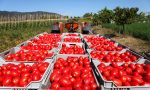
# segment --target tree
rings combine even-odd
[[[114,20],[117,25],[121,25],[123,29],[123,33],[125,36],[125,24],[130,24],[134,22],[135,18],[137,15],[137,13],[139,9],[135,7],[136,8],[124,8],[116,7],[114,10]]]
[[[91,13],[85,13],[83,16],[83,18],[90,18],[94,15]]]
[[[113,18],[113,11],[108,9],[105,7],[105,8],[98,12],[98,15],[100,16],[98,16],[102,23],[110,23]]]
[[[141,12],[136,16],[136,20],[134,21],[142,23],[141,22],[143,23],[145,20],[146,22],[146,17],[144,12]]]
[[[100,22],[98,14],[95,13],[93,16],[92,21],[93,24],[96,25],[100,24]]]

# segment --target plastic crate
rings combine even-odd
[[[94,66],[93,69],[98,79],[99,83],[103,85],[103,86],[102,90],[143,90],[141,89],[146,90],[150,90],[150,86],[117,86],[112,82],[114,81],[110,81],[104,80],[104,79],[98,68],[97,69],[98,65],[102,62],[100,62],[97,60],[92,60],[91,64]],[[141,60],[137,62],[137,63],[141,64],[145,63],[143,64],[150,64],[150,61],[149,61],[145,59],[141,59]],[[103,63],[107,66],[108,66],[111,64],[109,63]],[[118,65],[120,66],[124,63],[119,63]],[[133,63],[133,64],[137,64],[135,63]]]
[[[129,52],[133,55],[139,58],[135,61],[133,62],[137,62],[141,60],[142,59],[144,59],[144,57],[136,52],[133,52],[127,49],[123,49],[122,51],[104,51],[105,53],[106,54],[110,52],[111,52],[115,54],[116,52],[120,54],[127,52]],[[94,51],[93,50],[97,52],[101,52],[102,51],[97,51],[93,49],[86,49],[86,50],[90,57],[91,58],[95,60],[99,60],[97,58],[93,58],[90,53],[92,52],[90,51]]]
[[[40,90],[44,90],[44,87],[41,87],[46,84],[47,84],[47,78],[49,74],[49,72],[50,72],[52,67],[54,63],[52,63],[52,60],[48,59],[44,62],[48,62],[49,64],[49,65],[42,77],[39,81],[32,81],[25,87],[6,87],[0,86],[0,90],[28,90],[32,89],[30,90],[35,89]],[[0,65],[5,64],[11,63],[9,62],[1,62]],[[35,63],[23,63],[26,65],[32,65]],[[10,62],[14,64],[19,64],[19,62]]]
[[[85,47],[84,43],[74,43],[70,42],[72,43],[66,42],[61,42],[63,43],[61,44],[57,54],[59,54],[60,51],[62,47],[62,44],[67,44],[65,45],[68,47],[69,47],[73,45],[77,45],[83,48],[84,52],[85,55],[86,53]],[[80,55],[79,53],[78,55]]]
[[[0,62],[38,62],[38,61],[15,61],[15,60],[10,60],[8,61],[5,58],[7,55],[9,55],[9,54],[14,54],[22,49],[20,47],[15,47],[8,50],[7,50],[1,53],[0,53]],[[48,51],[48,53],[53,53],[52,57],[46,57],[45,60],[42,61],[45,61],[46,59],[52,59],[55,56],[55,53],[57,53],[55,49],[54,50]],[[35,50],[35,51],[38,51],[38,50]],[[27,50],[28,51],[28,50]],[[54,52],[54,53],[53,53]]]
[[[79,37],[73,36],[74,37],[70,36],[64,36],[63,41],[64,42],[67,42],[65,41],[64,41],[66,37],[67,38],[79,38],[80,40],[80,42],[72,42],[75,43],[82,43],[83,41],[83,39]],[[70,43],[72,43],[71,41]]]
[[[55,60],[54,65],[55,64],[55,62],[56,62],[58,58],[64,58],[62,59],[67,60],[68,57],[80,57],[80,56],[84,57],[88,57],[90,62],[91,62],[91,59],[87,56],[89,55],[61,55],[59,54],[55,56]],[[98,81],[95,75],[93,69],[92,72],[94,76],[96,83],[98,87],[96,90],[100,90],[101,86]],[[54,66],[53,64],[53,68],[52,66],[50,74],[48,78],[49,78],[52,73],[53,73]],[[50,83],[48,85],[52,86],[51,85],[50,79],[48,82]]]
[[[32,43],[33,42],[27,41],[25,42],[20,44],[15,47],[17,47],[21,48],[23,46],[28,46],[28,43]],[[54,52],[55,54],[56,50],[54,50],[58,48],[57,47],[55,47],[47,51],[52,52]],[[45,46],[48,45],[52,45],[50,44],[42,44],[41,45]],[[61,42],[58,42],[58,47],[60,46]],[[34,46],[35,45],[36,46],[38,44],[31,44]],[[26,50],[26,49],[25,48],[25,50]]]

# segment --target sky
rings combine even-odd
[[[63,15],[74,16],[81,16],[88,12],[92,12],[95,13],[102,9],[106,7],[109,9],[113,9],[117,6],[124,7],[138,7],[140,11],[146,12],[150,12],[150,0],[0,0],[0,11],[19,11],[23,12],[38,11],[44,11],[58,13]]]

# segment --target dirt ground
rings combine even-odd
[[[100,26],[95,26],[97,27],[93,27],[93,29],[94,33],[103,35],[110,34],[114,34],[115,36],[110,39],[116,40],[115,41],[127,46],[134,50],[138,52],[149,52],[150,50],[150,42],[136,38],[131,36],[127,36],[123,37],[123,36],[115,32],[110,29],[103,28]]]

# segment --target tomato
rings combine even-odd
[[[85,85],[89,85],[91,81],[91,78],[87,77],[86,79],[85,77],[83,81]]]
[[[132,86],[139,86],[138,82],[134,82],[130,83],[131,85]]]
[[[51,85],[51,89],[58,89],[60,86],[61,85],[57,82],[53,82]]]
[[[124,86],[130,86],[132,85],[128,82],[124,82],[123,85]]]
[[[7,76],[3,78],[3,83],[2,81],[3,86],[10,86],[12,81],[12,77],[8,76]]]
[[[84,74],[81,74],[81,78],[83,78],[83,79],[87,77],[88,77],[89,74],[88,73],[86,74],[82,73]]]
[[[116,68],[117,66],[118,68],[118,64],[116,62],[112,62],[111,65],[111,66]]]
[[[74,82],[73,87],[76,88],[80,88],[82,86],[82,82],[76,82],[78,81]]]
[[[22,77],[21,79],[20,77],[19,85],[22,87],[26,86],[28,83],[28,79],[30,78],[26,77]]]
[[[70,80],[72,84],[74,83],[76,79],[72,77]]]
[[[144,73],[144,69],[139,67],[138,66],[135,70],[135,72],[140,73],[138,74],[143,74]]]
[[[76,69],[72,71],[72,76],[76,78],[76,77],[80,77],[81,71],[78,69]]]
[[[16,86],[18,86],[19,85],[20,77],[15,77],[12,79],[12,83]]]
[[[93,83],[90,85],[92,90],[96,90],[97,86],[97,84],[95,83]]]
[[[59,82],[61,86],[66,86],[64,87],[68,86],[71,86],[71,81],[70,80],[65,78],[61,78],[59,81]]]
[[[42,73],[46,71],[47,67],[48,66],[40,66],[39,69],[40,72]]]
[[[21,74],[17,71],[13,70],[12,72],[11,70],[11,76],[14,77],[19,77],[20,75]]]
[[[99,67],[103,68],[107,66],[103,63],[101,63],[98,67]]]
[[[91,90],[89,85],[83,85],[82,88],[84,90]]]
[[[24,72],[29,72],[31,70],[29,68],[25,67],[21,69],[22,74]]]
[[[118,75],[118,70],[116,69],[114,69],[110,71],[110,75],[117,77]]]
[[[52,73],[50,77],[51,82],[55,81],[57,77],[59,74],[55,73]]]
[[[102,75],[106,77],[109,77],[110,76],[110,72],[109,71],[106,71],[102,72]]]
[[[12,75],[11,74],[11,70],[6,70],[6,71],[5,75],[8,76]]]
[[[121,76],[120,79],[123,83],[127,82],[127,76]]]
[[[71,69],[70,67],[67,67],[62,70],[62,74],[65,74],[70,73]]]
[[[150,76],[146,76],[143,78],[145,81],[150,83]]]
[[[122,70],[119,70],[118,73],[119,76],[123,76],[128,74],[124,71]]]
[[[30,73],[26,72],[25,72],[21,74],[21,77],[30,77],[32,75]]]
[[[122,86],[122,84],[121,80],[117,79],[113,79],[113,82],[118,86]]]
[[[142,84],[144,81],[139,77],[134,77],[134,75],[131,79],[131,81],[136,82],[139,84]]]
[[[132,69],[128,67],[128,68],[125,69],[126,73],[130,75],[131,73],[132,75]]]
[[[0,76],[0,83],[2,83],[4,78],[2,77],[4,76]]]

